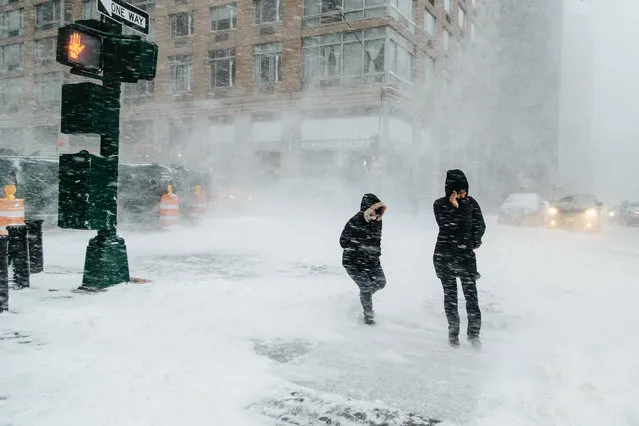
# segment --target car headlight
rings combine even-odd
[[[553,216],[558,214],[558,209],[554,207],[552,207],[548,209],[547,212],[549,215],[553,215]]]
[[[599,214],[598,213],[595,209],[590,209],[586,210],[586,215],[590,217],[595,217]]]

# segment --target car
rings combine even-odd
[[[221,207],[233,211],[239,211],[246,210],[251,204],[253,197],[249,191],[238,187],[227,187],[225,188],[218,188],[213,197],[214,203],[217,207]]]
[[[579,229],[596,232],[601,230],[602,203],[598,201],[596,196],[589,194],[576,194],[562,197],[556,201],[552,201],[551,205],[547,211],[546,220],[548,228],[562,228]]]
[[[499,211],[498,222],[501,224],[516,225],[520,226],[524,225],[541,226],[544,224],[544,215],[547,207],[542,197],[536,193],[514,193],[509,195],[501,206]]]
[[[619,213],[619,220],[622,224],[627,225],[639,225],[639,201],[624,201],[621,206]]]

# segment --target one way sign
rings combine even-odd
[[[97,0],[97,7],[99,12],[107,17],[132,29],[147,35],[149,34],[149,15],[148,13],[121,0]]]

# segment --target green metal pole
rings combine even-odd
[[[115,195],[112,205],[113,211],[108,214],[108,222],[105,229],[98,231],[98,235],[89,241],[86,255],[82,289],[93,290],[99,290],[117,284],[130,281],[128,260],[126,247],[124,239],[117,236],[117,200],[119,149],[120,97],[121,89],[121,84],[117,77],[103,73],[104,105],[108,112],[102,119],[106,121],[106,130],[101,136],[100,155],[107,160],[107,166],[104,172],[105,186],[109,187]],[[121,25],[103,19],[102,25],[109,27],[109,32],[114,35],[121,35]],[[104,62],[115,60],[107,55],[103,58]]]

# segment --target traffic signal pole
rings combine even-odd
[[[119,283],[128,282],[130,278],[128,259],[126,245],[124,239],[117,236],[117,207],[115,212],[110,212],[107,229],[97,231],[97,236],[90,240],[87,249],[81,289],[88,290],[99,290]],[[110,186],[116,199],[114,205],[117,206],[118,172],[119,156],[119,131],[121,83],[118,76],[109,72],[109,68],[105,68],[103,75],[103,103],[106,110],[104,128],[100,138],[100,155],[107,160],[104,175],[105,185]],[[122,25],[103,19],[101,23],[107,27],[109,35],[120,35],[122,31]],[[112,59],[105,55],[104,60],[108,61]]]
[[[149,14],[121,0],[97,0],[98,11],[103,15],[102,21],[92,20],[82,20],[59,28],[56,59],[60,63],[71,67],[71,73],[100,80],[102,85],[86,82],[62,85],[61,132],[68,134],[100,134],[100,156],[84,152],[60,155],[58,210],[58,227],[70,229],[96,230],[98,235],[90,240],[87,248],[81,289],[98,290],[130,280],[127,251],[124,239],[117,236],[117,199],[119,152],[120,98],[122,82],[134,83],[140,80],[151,80],[155,79],[158,51],[156,44],[132,35],[122,35],[122,24],[147,35],[149,31]]]

